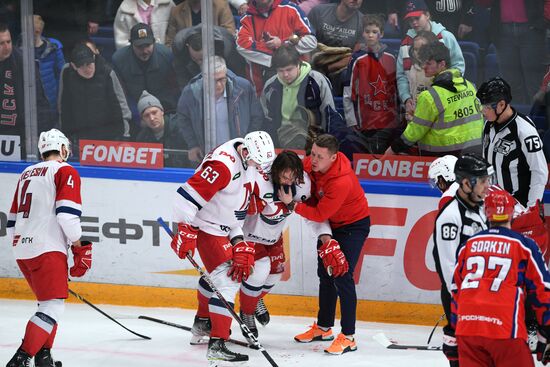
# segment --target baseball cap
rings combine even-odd
[[[71,53],[71,61],[76,67],[80,67],[86,64],[94,63],[94,55],[93,51],[89,47],[84,44],[77,44],[73,49]]]
[[[135,46],[140,46],[147,45],[151,44],[155,42],[155,40],[152,29],[149,25],[142,23],[138,23],[131,28],[130,35],[130,43]]]
[[[411,17],[417,17],[421,16],[424,12],[429,11],[429,9],[424,1],[425,0],[408,0],[405,4],[405,14],[404,19]]]

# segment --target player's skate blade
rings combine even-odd
[[[248,355],[237,353],[232,351],[227,348],[223,339],[213,338],[209,341],[207,354],[207,358],[210,364],[210,365],[221,366],[227,365],[228,361],[230,366],[235,366],[235,362],[244,362],[249,360]],[[213,364],[215,362],[218,364]]]

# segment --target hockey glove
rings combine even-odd
[[[458,362],[458,348],[454,330],[448,325],[443,328],[444,335],[443,336],[443,344],[442,348],[443,352],[447,358],[451,363]]]
[[[92,262],[92,243],[88,241],[81,241],[81,246],[79,247],[73,245],[71,248],[73,255],[74,266],[71,267],[69,272],[71,277],[81,277],[85,274],[87,270],[91,268]]]
[[[193,257],[196,247],[197,243],[197,239],[198,229],[188,224],[184,223],[178,223],[178,230],[177,234],[173,236],[171,244],[173,251],[177,254],[180,259],[184,259],[188,253]]]
[[[536,350],[537,360],[539,361],[544,365],[546,365],[549,361],[550,363],[550,345],[548,344],[547,337],[545,337],[544,332],[537,332],[538,341]]]
[[[239,282],[243,280],[247,280],[248,276],[253,272],[255,249],[246,242],[240,238],[233,246],[233,261],[230,269],[227,274],[233,280]]]
[[[343,252],[341,251],[339,243],[334,239],[330,239],[318,249],[318,255],[323,260],[323,264],[329,275],[336,277],[344,275],[349,269],[349,265],[345,256]]]

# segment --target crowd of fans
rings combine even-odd
[[[543,140],[550,140],[546,133],[550,112],[550,74],[546,31],[550,20],[550,1],[461,0],[452,2],[425,0],[393,0],[382,2],[359,0],[216,0],[212,1],[215,47],[216,144],[258,129],[269,131],[278,148],[309,149],[314,138],[325,131],[339,138],[343,152],[352,159],[354,153],[442,155],[479,150],[483,121],[475,87],[488,78],[484,71],[485,54],[496,53],[498,72],[510,85],[518,112],[531,112]],[[85,0],[65,1],[43,0],[34,5],[34,41],[37,77],[37,101],[39,132],[55,126],[63,129],[77,151],[79,139],[139,141],[164,143],[166,166],[194,167],[206,153],[203,122],[201,0]],[[0,96],[0,134],[25,136],[24,124],[21,44],[18,1],[7,1],[0,8],[0,82],[6,86]],[[114,53],[97,46],[94,41],[102,29],[112,39]],[[475,63],[465,62],[464,42],[475,45]],[[468,80],[467,75],[477,75],[476,80]]]

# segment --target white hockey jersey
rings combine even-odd
[[[256,182],[258,188],[257,199],[261,202],[250,208],[256,208],[256,211],[249,211],[244,224],[243,229],[246,241],[256,242],[266,245],[273,245],[278,241],[284,229],[286,223],[286,219],[291,213],[287,208],[277,197],[277,191],[271,179],[271,175],[265,175],[257,174],[258,178]],[[294,201],[305,201],[311,196],[311,181],[308,175],[304,171],[304,183],[292,186],[293,194]]]
[[[7,227],[12,239],[14,254],[16,259],[30,259],[47,252],[57,251],[67,254],[68,245],[73,242],[79,240],[82,234],[80,222],[81,210],[80,176],[72,166],[64,162],[50,160],[35,164],[24,170],[19,179],[10,210]]]
[[[206,156],[191,178],[178,189],[174,205],[174,221],[188,223],[199,228],[203,231],[216,236],[228,236],[232,238],[239,235],[243,236],[242,227],[254,188],[254,181],[257,169],[246,165],[236,148],[245,141],[240,137],[229,141],[219,146]]]

